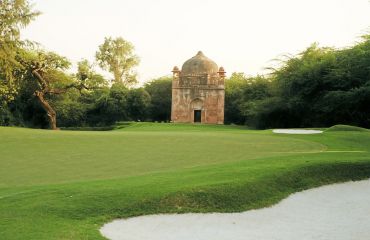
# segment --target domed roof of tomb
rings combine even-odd
[[[181,74],[184,75],[191,75],[196,74],[194,75],[203,74],[216,74],[218,71],[218,67],[216,63],[212,60],[207,57],[200,51],[196,54],[196,55],[185,62],[182,67]]]

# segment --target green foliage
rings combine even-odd
[[[96,101],[95,107],[89,111],[88,116],[97,115],[98,117],[96,120],[95,124],[103,123],[104,124],[110,125],[117,121],[124,120],[128,120],[127,103],[127,97],[129,90],[122,84],[113,84],[110,89],[104,89],[98,96],[100,97]]]
[[[76,126],[84,126],[94,122],[94,116],[91,121],[87,119],[89,111],[94,108],[98,99],[93,98],[99,95],[100,89],[107,88],[108,82],[100,75],[95,72],[88,61],[84,60],[78,63],[78,72],[74,75],[69,74],[64,71],[70,66],[70,62],[65,58],[58,55],[52,52],[48,52],[36,49],[24,49],[18,53],[17,58],[22,66],[14,70],[14,76],[16,76],[19,82],[19,92],[13,101],[6,106],[10,112],[12,125],[24,125],[32,127],[47,128],[48,124],[45,112],[41,107],[34,95],[36,91],[43,91],[46,93],[45,98],[56,111],[57,115],[58,125],[65,127]],[[38,69],[44,80],[40,82],[33,73],[33,69]],[[0,124],[5,125],[10,125],[3,120]],[[97,123],[105,122],[103,119]]]
[[[225,122],[228,123],[247,124],[252,126],[256,125],[255,120],[259,107],[263,100],[271,96],[272,92],[272,88],[270,80],[262,76],[252,77],[248,77],[243,74],[245,73],[233,73],[230,78],[227,79],[225,83]]]
[[[35,49],[19,39],[20,29],[25,26],[39,14],[26,0],[3,0],[0,5],[0,16],[3,21],[0,24],[0,125],[14,125],[46,128],[47,123],[45,113],[49,107],[42,103],[50,102],[51,110],[56,109],[59,126],[66,127],[109,126],[118,121],[169,121],[171,112],[171,77],[158,78],[148,83],[142,88],[130,89],[136,82],[136,74],[133,69],[139,62],[132,44],[122,38],[106,38],[96,53],[96,59],[99,66],[113,74],[114,82],[111,87],[107,80],[95,71],[92,64],[85,60],[79,61],[77,72],[72,75],[66,72],[70,64],[68,60],[52,52]],[[343,49],[323,48],[314,43],[301,53],[281,61],[280,67],[272,71],[270,75],[250,77],[242,73],[233,73],[225,82],[225,123],[246,125],[257,128],[294,127],[325,127],[341,123],[355,125],[370,128],[370,38],[367,34],[362,40],[353,46]],[[43,109],[37,104],[34,95],[37,95]],[[45,82],[35,76],[36,69]],[[38,92],[45,95],[42,101]],[[76,89],[66,93],[65,89]],[[50,107],[47,116],[51,116]]]
[[[75,92],[70,92],[62,96],[58,96],[58,99],[53,99],[53,105],[57,113],[58,125],[63,127],[82,126],[86,125],[87,106],[83,102],[79,101],[79,93]]]
[[[314,44],[301,54],[286,61],[282,67],[273,73],[273,79],[277,82],[279,91],[278,95],[282,100],[285,106],[277,112],[285,113],[289,122],[289,126],[296,127],[303,126],[307,127],[320,126],[328,126],[340,123],[344,123],[368,127],[370,126],[370,111],[368,107],[370,103],[370,68],[368,67],[370,63],[370,40],[364,37],[364,40],[351,48],[341,50],[337,50],[326,48],[320,48]]]
[[[280,67],[273,70],[270,76],[249,78],[242,73],[235,73],[226,81],[225,110],[225,122],[231,123],[247,124],[256,128],[325,127],[341,123],[366,127],[370,127],[370,83],[370,36],[364,36],[362,41],[352,47],[340,50],[329,48],[320,48],[317,44],[313,44],[304,51],[296,56],[291,57],[282,62]]]
[[[2,104],[1,106],[0,104],[0,126],[10,126],[14,125],[14,119],[13,115],[6,104]]]
[[[35,69],[38,69],[42,76],[46,79],[48,86],[41,86],[41,84],[38,86],[40,90],[44,87],[50,88],[54,88],[63,87],[67,85],[72,83],[74,80],[67,74],[65,72],[71,65],[68,59],[53,52],[30,48],[31,49],[23,49],[18,53],[17,59],[23,66],[15,71],[19,80],[20,84],[29,84],[34,82],[38,83],[36,76],[31,72]]]
[[[77,63],[78,67],[76,77],[80,84],[84,86],[84,89],[80,89],[83,90],[92,90],[101,88],[109,86],[108,85],[108,81],[101,75],[95,72],[95,71],[92,66],[93,65],[88,62],[89,61],[85,59]]]
[[[172,88],[172,77],[160,77],[162,78],[155,79],[145,84],[144,89],[150,94],[151,100],[148,111],[148,115],[151,121],[163,121],[167,122],[170,121],[171,115],[171,110]]]
[[[370,178],[369,146],[370,136],[368,132],[351,131],[347,132],[327,132],[316,135],[284,135],[274,134],[269,131],[252,131],[230,126],[152,123],[136,123],[118,131],[99,132],[59,131],[54,132],[19,128],[0,128],[0,150],[2,154],[0,164],[0,232],[3,239],[103,239],[98,230],[105,223],[113,219],[160,213],[211,212],[233,212],[270,206],[294,192],[330,183]]]
[[[226,79],[225,84],[225,123],[244,124],[246,121],[244,116],[242,115],[240,107],[243,101],[243,90],[247,85],[247,77],[242,73],[233,73],[230,78]]]
[[[133,120],[137,121],[140,120],[144,120],[147,113],[147,109],[150,102],[150,96],[145,90],[141,88],[133,89],[129,90],[122,84],[113,84],[110,89],[106,89],[100,92],[100,94],[95,94],[92,96],[94,100],[91,101],[96,101],[87,113],[87,122],[91,125],[95,126],[106,125],[111,125],[118,121]]]
[[[147,91],[143,88],[137,88],[129,91],[127,97],[127,104],[128,108],[127,109],[129,114],[129,118],[132,120],[138,121],[142,121],[146,119],[148,110],[148,107],[150,103],[150,96]]]
[[[105,39],[103,44],[99,46],[99,51],[96,52],[96,59],[99,65],[104,69],[109,71],[113,74],[115,83],[119,83],[124,85],[127,87],[131,86],[137,82],[136,78],[136,74],[132,69],[139,64],[139,58],[134,53],[134,46],[129,42],[120,37],[114,39],[110,37]]]
[[[41,13],[32,10],[32,7],[27,0],[2,0],[0,3],[0,20],[1,18],[0,27],[0,105],[3,102],[8,102],[14,99],[18,89],[18,83],[13,74],[14,68],[22,67],[16,57],[18,51],[24,43],[24,42],[20,40],[20,29],[28,25],[34,18]]]

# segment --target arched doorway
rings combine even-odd
[[[201,123],[202,122],[201,117],[201,110],[194,110],[194,123]]]
[[[201,99],[197,98],[198,99],[194,99],[191,103],[191,113],[192,119],[194,123],[202,123],[202,119],[203,101]]]

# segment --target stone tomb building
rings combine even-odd
[[[173,67],[172,98],[171,121],[177,123],[195,123],[218,124],[224,124],[224,106],[225,86],[224,88],[225,72],[223,67],[218,68],[217,64],[213,61],[205,56],[200,50],[196,56],[192,57],[183,64],[181,71],[177,67]]]

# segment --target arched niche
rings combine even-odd
[[[193,100],[192,99],[191,105],[191,109],[194,110],[202,110],[203,108],[203,100],[198,98],[197,98]]]
[[[204,120],[204,113],[203,108],[204,108],[203,104],[203,100],[196,98],[191,103],[191,110],[190,108],[191,113],[190,114],[193,121],[191,122],[196,123],[202,123]]]

